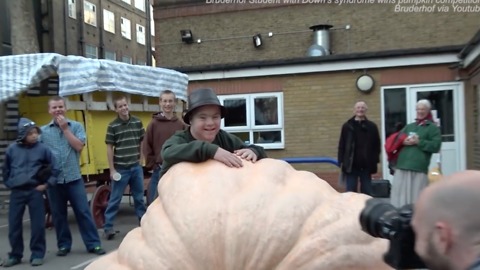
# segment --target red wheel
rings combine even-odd
[[[100,185],[94,192],[90,202],[90,209],[97,227],[98,228],[103,228],[104,222],[105,224],[105,219],[104,214],[108,204],[109,198],[111,191],[110,186],[104,185]]]
[[[52,217],[51,210],[49,204],[48,198],[46,194],[45,192],[43,198],[44,198],[45,212],[45,228],[47,229],[51,229],[54,227]]]

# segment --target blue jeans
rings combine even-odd
[[[161,166],[158,166],[158,167],[154,169],[152,174],[150,180],[148,188],[148,196],[147,200],[148,204],[151,204],[155,199],[158,195],[158,186],[160,178],[160,174]]]
[[[71,249],[72,243],[72,236],[69,228],[67,212],[67,202],[69,201],[74,212],[81,236],[87,250],[90,250],[101,245],[100,238],[89,207],[83,179],[79,179],[74,181],[63,184],[58,184],[47,189],[54,227],[56,232],[57,240],[57,248],[62,248]]]
[[[21,259],[23,256],[24,247],[23,234],[23,217],[26,206],[28,206],[31,226],[31,238],[30,240],[31,260],[37,258],[44,258],[46,249],[45,228],[45,206],[43,197],[41,192],[32,188],[24,190],[15,189],[11,191],[8,217],[9,227],[9,241],[12,249],[9,255],[9,257]]]
[[[364,170],[360,170],[352,169],[351,173],[344,174],[346,175],[346,191],[349,192],[357,192],[358,190],[358,179],[360,179],[360,187],[361,193],[368,194],[366,195],[371,195],[372,192],[371,175],[368,171]]]
[[[110,196],[107,207],[105,213],[105,219],[104,230],[109,231],[113,229],[113,222],[118,211],[126,186],[129,185],[134,201],[135,212],[139,220],[144,215],[146,211],[146,207],[144,201],[144,194],[143,171],[142,167],[139,165],[135,165],[126,169],[117,169],[117,172],[121,174],[121,179],[118,181],[111,181],[112,188]]]

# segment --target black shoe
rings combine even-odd
[[[59,249],[56,254],[58,256],[66,256],[69,252],[70,254],[70,249],[62,247],[62,248]]]
[[[105,249],[104,251],[100,246],[98,246],[96,247],[87,251],[90,253],[92,253],[98,255],[102,255],[106,253]]]
[[[106,239],[109,240],[115,239],[114,238],[116,234],[116,232],[112,230],[105,230],[104,234]]]

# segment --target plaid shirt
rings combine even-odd
[[[42,132],[41,137],[42,142],[49,147],[53,154],[56,162],[61,171],[58,178],[57,183],[62,184],[74,181],[80,179],[81,175],[79,163],[80,153],[70,146],[69,142],[64,136],[60,128],[53,121],[41,127]],[[86,138],[85,131],[81,123],[71,120],[67,120],[71,133],[85,144]]]

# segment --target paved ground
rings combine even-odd
[[[56,245],[56,239],[54,230],[47,230],[47,250],[44,265],[38,267],[32,268],[28,262],[30,254],[28,246],[30,237],[30,227],[28,210],[25,216],[23,226],[23,232],[25,247],[23,262],[22,264],[9,268],[15,270],[31,269],[40,270],[79,270],[84,269],[91,261],[95,260],[99,256],[87,253],[80,236],[73,212],[70,210],[69,219],[73,237],[73,244],[72,251],[67,257],[57,257],[55,254],[57,250]],[[134,213],[134,208],[127,203],[122,203],[120,210],[115,223],[117,228],[120,232],[115,239],[108,241],[103,237],[103,231],[99,229],[103,247],[108,253],[114,251],[119,245],[126,234],[132,229],[139,225]],[[8,230],[7,209],[3,208],[0,211],[0,257],[5,258],[10,250],[10,246],[8,240]]]

